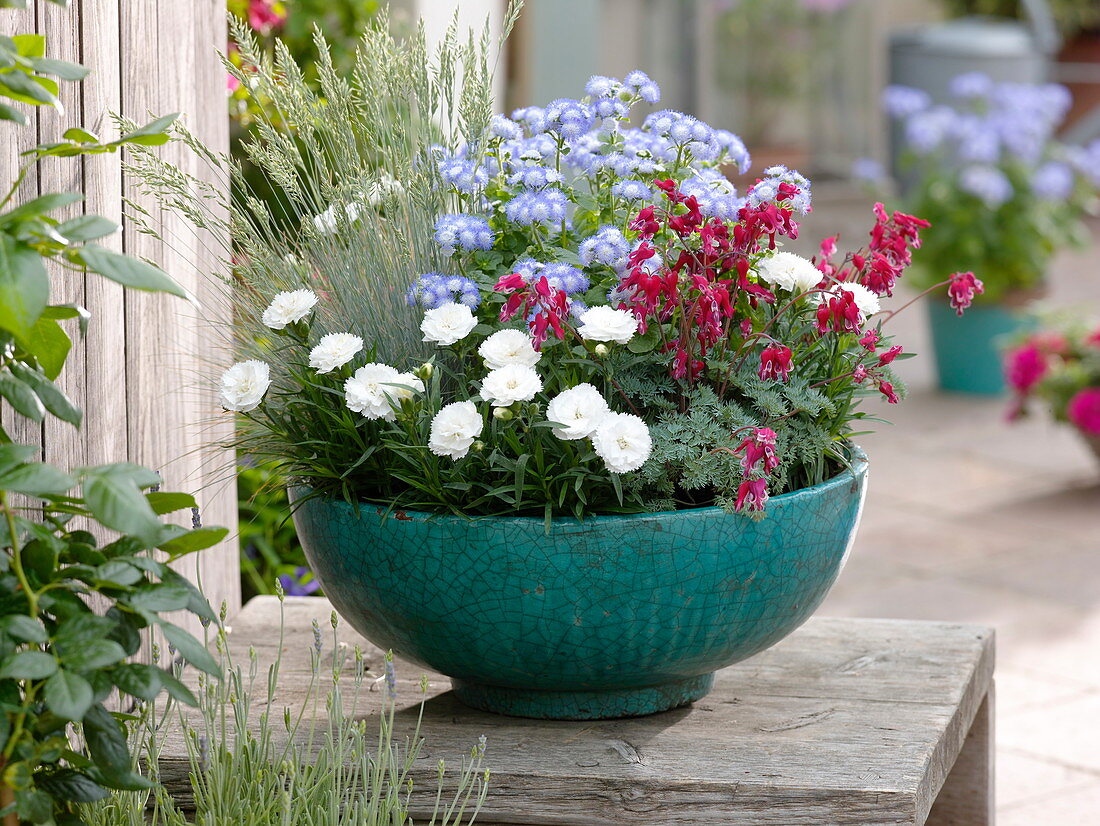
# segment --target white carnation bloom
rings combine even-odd
[[[246,412],[256,409],[270,385],[270,369],[268,364],[258,360],[249,360],[235,364],[224,372],[221,379],[220,394],[224,408],[231,411]]]
[[[438,307],[428,310],[425,314],[420,327],[424,335],[423,341],[446,345],[454,344],[467,336],[478,323],[469,306],[452,302],[448,302]]]
[[[377,206],[388,198],[400,196],[405,193],[405,186],[388,172],[383,171],[378,181],[371,184],[367,192],[366,203],[371,206]]]
[[[789,252],[778,252],[761,260],[756,264],[756,272],[762,280],[776,287],[797,294],[801,294],[814,289],[823,277],[823,273],[815,267],[813,263],[807,259]]]
[[[532,367],[540,360],[541,354],[534,349],[532,338],[528,333],[513,329],[503,329],[492,334],[480,345],[478,352],[484,360],[487,367],[492,370],[512,364],[519,364]]]
[[[586,340],[603,341],[613,341],[619,344],[627,344],[637,331],[639,322],[631,312],[602,305],[591,307],[579,316],[581,325],[578,329],[579,334]]]
[[[553,434],[562,440],[575,440],[591,436],[609,412],[608,404],[597,389],[589,383],[582,383],[561,393],[551,400],[546,411],[546,420],[563,425],[552,429]]]
[[[497,407],[507,407],[518,401],[528,401],[534,398],[535,394],[542,390],[542,382],[537,372],[530,366],[519,364],[510,364],[490,372],[482,382],[481,397]]]
[[[448,404],[440,409],[431,422],[428,447],[433,454],[458,460],[466,456],[475,439],[481,434],[483,426],[482,416],[473,402],[465,401]]]
[[[598,456],[603,459],[608,469],[613,473],[623,473],[639,469],[646,461],[652,451],[652,440],[648,427],[642,419],[635,415],[611,412],[604,417],[592,436],[593,447]]]
[[[362,350],[364,343],[362,338],[348,333],[333,333],[323,336],[309,354],[309,366],[315,369],[320,373],[328,373],[343,366]]]
[[[280,330],[285,328],[289,324],[297,322],[303,319],[307,316],[318,301],[318,296],[311,290],[303,289],[278,293],[264,311],[261,319],[263,324],[271,329]]]
[[[348,408],[371,420],[382,419],[392,421],[396,418],[395,408],[404,399],[411,398],[414,391],[420,392],[424,390],[423,383],[411,373],[401,373],[391,366],[378,363],[371,363],[359,368],[345,383],[345,399]]]

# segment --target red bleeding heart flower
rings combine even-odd
[[[743,481],[739,486],[735,504],[735,509],[741,512],[746,510],[759,512],[764,510],[767,501],[769,497],[765,478],[757,478]]]
[[[974,272],[960,272],[952,275],[948,289],[948,294],[952,308],[956,310],[958,316],[962,316],[965,309],[971,306],[974,296],[984,293],[984,284],[974,276]]]
[[[759,377],[764,380],[771,380],[786,381],[790,372],[792,352],[788,347],[781,345],[773,345],[764,348],[760,355],[761,364],[759,370]]]

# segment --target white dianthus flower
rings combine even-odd
[[[454,344],[467,336],[478,323],[469,306],[453,302],[447,302],[436,308],[430,309],[426,312],[420,326],[424,342],[432,342],[442,345]]]
[[[270,385],[270,369],[268,364],[258,360],[248,360],[233,365],[222,374],[220,394],[224,408],[231,411],[246,412],[256,409]]]
[[[271,329],[278,330],[284,329],[288,324],[300,321],[308,315],[318,300],[317,296],[312,290],[304,289],[278,293],[264,311],[261,318],[263,324]]]
[[[537,372],[530,366],[519,364],[511,364],[491,371],[482,382],[481,397],[496,407],[507,407],[518,401],[528,401],[534,398],[535,394],[542,390],[542,382]]]
[[[648,427],[642,419],[635,415],[611,412],[607,414],[592,436],[593,447],[598,456],[603,459],[609,471],[613,473],[623,473],[639,469],[646,461],[652,451],[652,440]]]
[[[833,290],[844,290],[852,294],[856,306],[865,317],[869,317],[879,312],[881,308],[878,295],[863,285],[852,282],[843,282],[835,286]]]
[[[320,373],[328,373],[343,366],[362,350],[364,343],[362,338],[348,333],[332,333],[323,336],[309,354],[309,366],[315,369]]]
[[[338,228],[338,217],[341,207],[337,204],[333,204],[328,209],[312,218],[313,223],[318,232],[324,235],[330,235],[336,233]],[[359,217],[363,209],[363,205],[357,202],[351,202],[342,207],[348,223],[354,223]]]
[[[575,440],[591,436],[609,412],[608,404],[597,389],[589,383],[582,383],[561,393],[551,400],[546,411],[546,419],[562,426],[551,429],[554,435],[563,440]]]
[[[813,290],[824,277],[822,272],[816,268],[812,262],[807,259],[789,252],[778,252],[773,255],[762,259],[756,264],[756,272],[761,279],[774,286],[796,294],[800,294]]]
[[[404,399],[411,398],[414,391],[421,392],[425,389],[420,379],[411,373],[401,373],[391,366],[378,363],[371,363],[359,368],[345,383],[345,399],[348,408],[372,420],[382,419],[392,422],[396,416],[395,407]]]
[[[475,439],[481,434],[483,426],[482,416],[473,402],[465,401],[449,404],[440,409],[431,422],[428,447],[433,454],[458,460],[466,456]]]
[[[510,364],[519,364],[532,367],[540,360],[541,354],[534,349],[532,337],[528,334],[514,329],[503,329],[492,334],[480,345],[478,352],[484,360],[487,367],[492,370],[501,368]]]
[[[628,311],[600,305],[591,307],[579,316],[581,325],[578,329],[579,334],[586,340],[601,341],[613,341],[619,344],[627,344],[638,329],[638,319]]]

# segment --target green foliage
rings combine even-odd
[[[384,686],[377,694],[362,651],[339,645],[334,614],[330,650],[315,624],[316,645],[309,652],[313,678],[299,708],[279,708],[278,683],[282,663],[278,660],[263,673],[253,650],[245,666],[233,662],[222,630],[217,639],[225,681],[201,680],[198,696],[198,715],[176,714],[174,709],[147,708],[132,737],[133,753],[154,772],[164,748],[168,727],[184,731],[195,810],[190,818],[162,787],[112,793],[108,798],[81,806],[81,818],[90,826],[186,826],[190,823],[242,826],[359,826],[367,824],[402,826],[409,823],[413,767],[425,759],[419,719],[406,740],[395,736],[396,696]],[[484,743],[478,743],[454,773],[440,760],[437,801],[429,823],[435,826],[457,826],[473,821],[487,794],[488,771],[483,769]],[[381,708],[372,711],[368,697],[379,696]],[[278,652],[285,651],[284,628],[280,626]],[[443,788],[454,783],[453,793]]]
[[[1086,243],[1090,235],[1081,218],[1094,199],[1093,189],[1080,179],[1073,194],[1065,200],[1040,199],[1031,189],[1031,167],[1006,161],[1000,165],[1013,187],[1013,196],[1001,205],[991,208],[975,195],[960,189],[957,182],[957,170],[932,163],[920,165],[921,177],[914,191],[906,200],[906,209],[930,221],[933,226],[924,233],[922,247],[913,253],[915,282],[918,287],[924,288],[943,281],[956,271],[972,271],[984,282],[985,292],[978,301],[997,301],[1014,292],[1027,292],[1043,287],[1050,258],[1061,249]]]
[[[11,36],[0,36],[0,98],[35,106],[49,105],[62,112],[63,108],[58,98],[59,84],[49,76],[66,81],[80,80],[88,73],[84,68],[76,64],[45,57],[45,39],[42,35],[26,34]],[[26,125],[26,115],[0,99],[0,120],[12,121],[20,125]],[[0,0],[0,8],[8,7],[25,8],[25,0]],[[60,5],[66,4],[55,0]]]
[[[239,531],[243,600],[259,594],[275,594],[278,577],[284,576],[300,580],[299,571],[307,565],[294,525],[290,517],[290,507],[285,487],[285,480],[271,465],[239,466],[237,476],[239,511]]]
[[[139,651],[143,631],[158,625],[185,660],[213,674],[218,666],[198,641],[161,617],[161,612],[188,611],[208,622],[217,619],[198,589],[151,554],[159,548],[169,559],[211,546],[227,536],[226,529],[189,530],[161,522],[159,515],[197,506],[189,495],[160,493],[158,474],[128,463],[65,470],[37,461],[38,447],[16,443],[0,428],[0,767],[13,800],[0,814],[37,824],[79,824],[73,806],[107,796],[107,789],[147,788],[150,784],[135,772],[122,724],[128,717],[106,710],[113,694],[150,701],[163,690],[184,702],[194,699],[169,671],[126,661]],[[84,200],[79,193],[48,193],[14,205],[24,178],[35,164],[51,158],[114,152],[124,145],[153,146],[168,140],[164,130],[176,116],[167,116],[106,143],[83,129],[68,129],[62,141],[34,147],[0,204],[0,398],[17,414],[39,423],[49,415],[77,427],[82,413],[55,383],[73,343],[62,322],[75,320],[82,335],[89,315],[80,306],[51,304],[47,261],[63,270],[94,272],[130,287],[187,296],[162,270],[91,243],[119,229],[112,221],[90,214],[62,221],[49,213]],[[39,70],[66,79],[80,79],[83,69],[43,58],[42,38],[0,38],[0,93],[16,89],[39,104],[55,103],[53,82],[31,73]]]

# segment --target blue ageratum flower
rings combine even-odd
[[[483,188],[488,182],[489,177],[487,169],[476,162],[456,157],[442,158],[438,163],[439,174],[444,181],[458,191],[465,193],[473,193]]]
[[[591,130],[594,124],[595,116],[591,106],[575,99],[562,98],[551,102],[545,109],[548,130],[558,134],[567,141],[577,140]]]
[[[535,224],[554,224],[565,220],[568,201],[564,193],[556,189],[546,189],[541,191],[521,193],[505,204],[505,214],[508,220],[514,223],[527,226]]]
[[[466,277],[432,273],[427,273],[418,277],[409,288],[406,299],[410,305],[420,305],[427,309],[434,309],[447,303],[456,302],[475,310],[481,302],[480,292],[475,282]]]
[[[552,168],[535,164],[517,166],[514,171],[507,179],[509,186],[532,190],[538,190],[559,182],[563,179],[561,173]]]
[[[546,131],[548,127],[548,122],[546,112],[542,107],[533,106],[529,106],[514,110],[511,116],[513,120],[523,124],[531,135],[541,133]]]
[[[513,264],[513,271],[523,277],[526,282],[534,283],[544,276],[549,285],[568,294],[581,293],[587,290],[590,285],[589,279],[580,269],[564,263],[544,263],[531,259],[523,259]]]
[[[658,85],[653,81],[649,77],[644,71],[638,70],[634,70],[626,74],[624,80],[624,84],[631,89],[644,101],[651,104],[655,104],[659,102],[661,97],[661,93]]]
[[[951,108],[944,106],[936,106],[918,112],[908,118],[905,123],[905,139],[908,146],[919,155],[926,155],[939,149],[950,135],[957,131],[958,116]]]
[[[616,182],[611,189],[612,193],[615,197],[634,202],[641,201],[651,201],[654,197],[654,190],[642,181],[629,179]]]
[[[521,125],[501,114],[495,114],[490,121],[489,129],[490,133],[496,137],[506,140],[520,140],[523,136],[523,131]]]
[[[1076,177],[1072,168],[1066,163],[1055,161],[1049,161],[1036,169],[1031,180],[1032,190],[1040,199],[1052,201],[1063,201],[1072,194],[1076,181]]]
[[[892,117],[899,118],[907,118],[917,113],[928,109],[931,105],[931,97],[922,90],[910,87],[898,85],[890,85],[883,90],[881,98],[882,106],[885,112]]]
[[[629,104],[630,94],[624,94],[624,86],[618,79],[597,75],[590,78],[586,85],[585,90],[591,99],[592,110],[596,117],[602,119],[622,120],[628,116],[630,108]]]
[[[810,212],[812,198],[810,181],[801,174],[782,165],[775,165],[764,170],[764,177],[749,189],[745,202],[752,207],[758,207],[765,203],[775,201],[779,194],[778,190],[781,183],[788,183],[798,188],[799,192],[790,202],[790,208],[801,215]]]
[[[949,83],[949,91],[952,96],[962,99],[971,100],[979,100],[988,97],[994,86],[992,79],[986,73],[974,71],[961,74],[954,77]]]
[[[452,255],[458,249],[469,250],[491,250],[495,236],[484,218],[462,214],[446,214],[436,220],[434,238],[439,243],[445,254]]]
[[[991,166],[974,164],[966,167],[959,173],[958,182],[960,189],[979,198],[987,207],[992,209],[1000,206],[1013,196],[1014,191],[1011,183],[1005,174],[998,168]]]
[[[604,226],[594,235],[582,242],[579,248],[579,258],[583,266],[591,266],[595,264],[602,264],[615,269],[625,268],[628,256],[631,250],[631,246],[617,227]]]
[[[751,166],[751,157],[743,141],[736,134],[723,129],[714,129],[713,138],[719,149],[719,159],[735,164],[740,174],[745,174]]]
[[[703,214],[712,217],[716,217],[726,220],[735,220],[740,209],[745,204],[745,199],[740,198],[734,185],[717,169],[704,169],[698,171],[696,175],[681,184],[680,190],[686,195],[695,197]],[[776,192],[779,184],[775,183]]]

